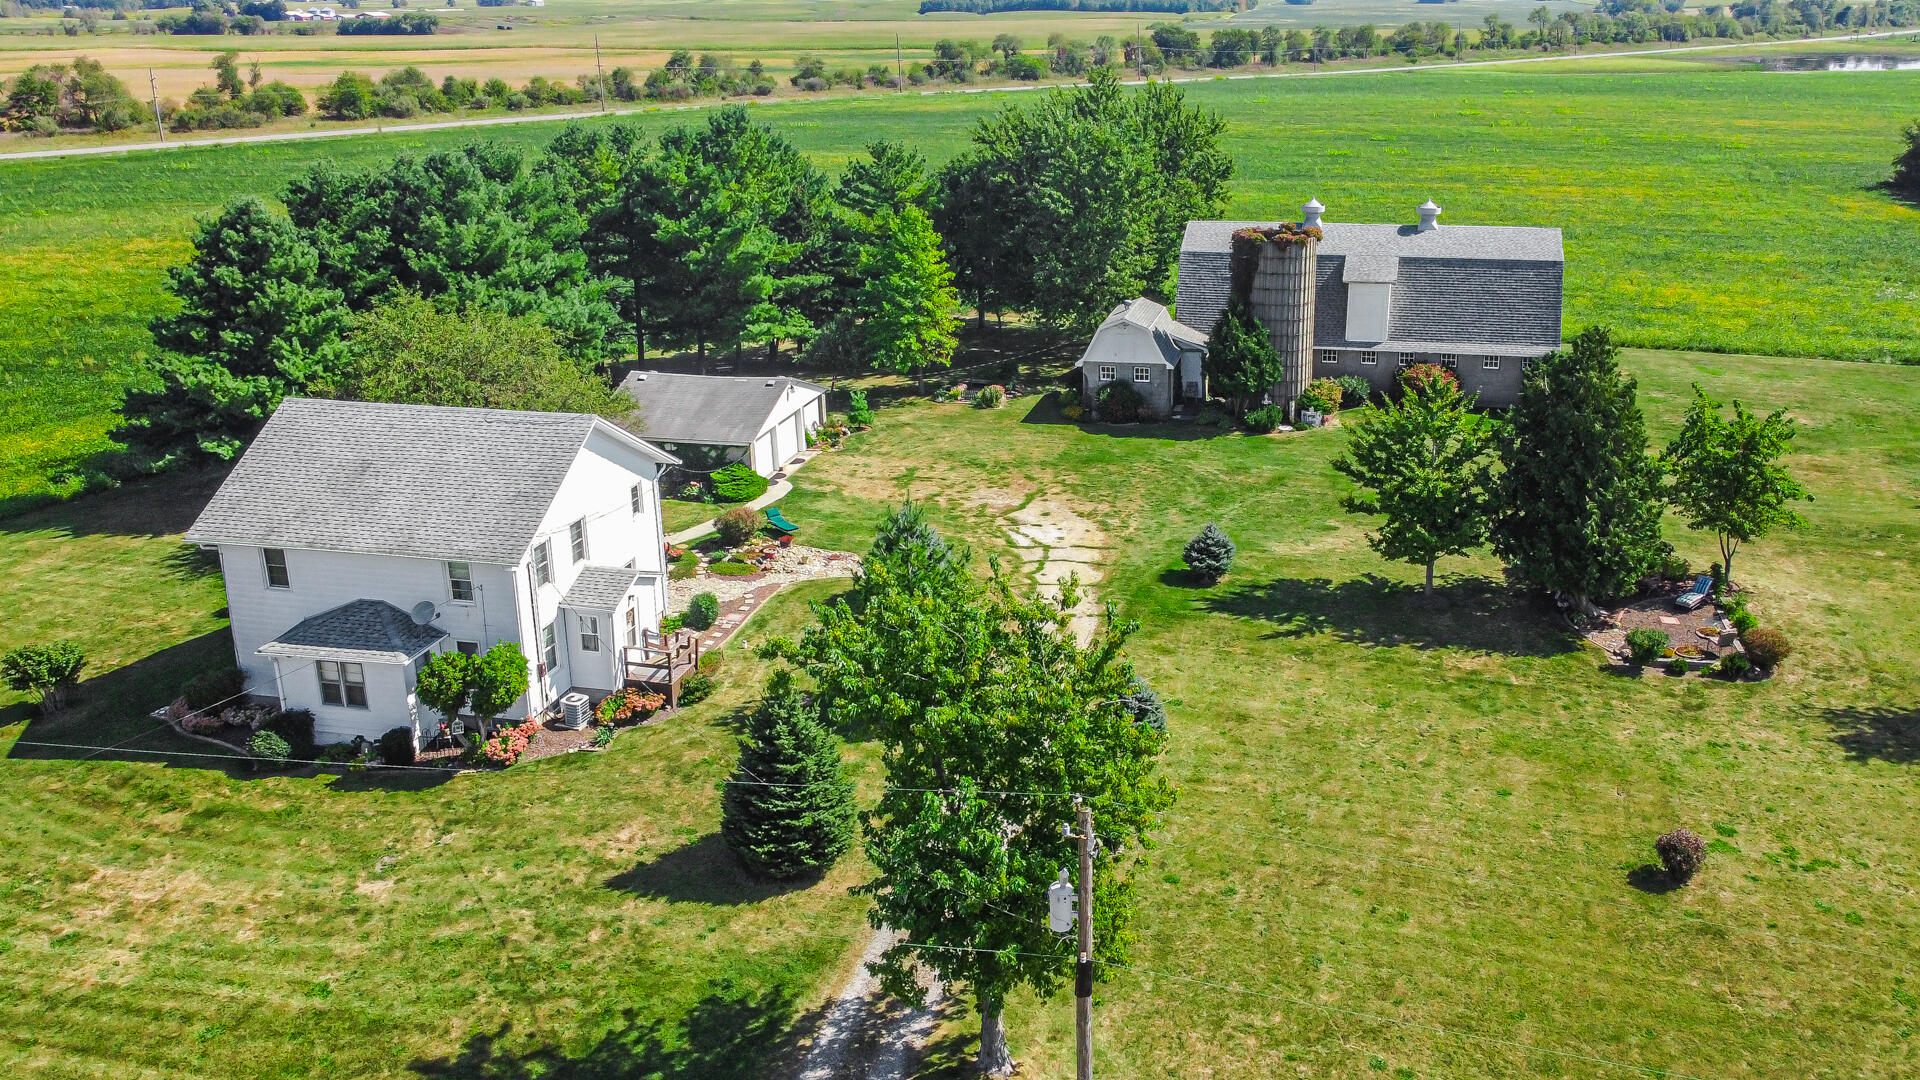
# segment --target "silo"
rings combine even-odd
[[[1252,314],[1267,331],[1283,365],[1283,379],[1272,389],[1272,399],[1292,413],[1294,401],[1313,378],[1313,346],[1318,228],[1283,226],[1276,230],[1261,229],[1265,242],[1260,243],[1248,294]]]

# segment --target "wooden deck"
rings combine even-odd
[[[677,707],[679,689],[685,677],[697,670],[701,649],[699,636],[691,631],[681,630],[668,635],[643,630],[640,645],[624,647],[622,657],[625,685],[661,693],[666,696],[668,707]]]

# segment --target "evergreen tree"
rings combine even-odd
[[[1208,523],[1185,547],[1183,556],[1189,568],[1209,584],[1215,584],[1230,571],[1236,552],[1235,546],[1229,537],[1213,523]]]
[[[1920,199],[1920,120],[1909,124],[1901,133],[1906,145],[1902,153],[1894,161],[1894,172],[1889,182],[1891,189],[1911,199]]]
[[[785,672],[775,677],[767,695],[749,719],[732,783],[725,785],[722,803],[722,837],[750,869],[769,878],[788,879],[828,867],[853,844],[856,813],[853,782],[845,775],[837,739],[819,722],[817,706],[811,705]]]
[[[1487,527],[1489,424],[1472,412],[1452,381],[1431,380],[1409,388],[1400,400],[1352,423],[1348,450],[1332,467],[1364,488],[1363,493],[1344,500],[1347,510],[1384,517],[1381,527],[1368,535],[1368,543],[1384,557],[1425,567],[1425,591],[1431,594],[1437,557],[1463,554],[1485,542]]]
[[[897,212],[910,206],[924,207],[928,192],[925,158],[918,152],[893,141],[875,141],[866,147],[868,156],[850,163],[840,180],[837,194],[840,205],[846,210],[856,214],[871,216],[887,211]]]
[[[1281,380],[1284,374],[1284,365],[1266,329],[1258,322],[1245,298],[1234,298],[1211,334],[1205,362],[1210,390],[1231,400],[1237,414],[1244,415],[1251,405]]]
[[[939,241],[925,212],[910,205],[896,211],[884,210],[869,220],[871,240],[859,259],[860,284],[847,311],[857,322],[857,333],[869,362],[875,370],[903,374],[925,366],[948,366],[958,342],[959,302]]]
[[[1518,402],[1497,449],[1503,469],[1494,486],[1493,548],[1522,582],[1558,595],[1582,612],[1594,611],[1592,599],[1621,595],[1671,552],[1661,537],[1660,466],[1650,455],[1634,380],[1618,371],[1618,349],[1606,328],[1593,326],[1580,334],[1569,347],[1533,362],[1524,376]]]

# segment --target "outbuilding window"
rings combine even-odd
[[[600,636],[597,617],[585,616],[577,616],[580,628],[580,640],[582,652],[598,652],[600,648]]]
[[[1501,366],[1500,358],[1495,356],[1486,356],[1483,360],[1483,370],[1499,370]]]
[[[450,600],[460,603],[472,603],[475,599],[475,594],[470,564],[465,562],[450,562],[446,564],[449,582]]]
[[[1117,377],[1117,371],[1115,366],[1111,365],[1103,365],[1099,367],[1099,381],[1103,382],[1113,382]]]
[[[456,642],[456,650],[461,653],[472,656],[476,656],[480,653],[479,642],[473,641],[460,640]]]
[[[1363,365],[1377,365],[1378,359],[1378,354],[1374,351],[1363,351],[1360,355],[1360,363]]]
[[[363,708],[368,707],[362,664],[321,660],[317,664],[317,668],[322,702],[329,705]]]
[[[1458,358],[1456,354],[1442,354],[1441,359],[1445,368],[1449,370],[1457,370],[1458,364]]]
[[[290,578],[285,551],[281,549],[266,548],[263,552],[267,585],[272,588],[286,589],[290,587]]]
[[[1398,355],[1398,367],[1403,369],[1412,366],[1417,360],[1417,354],[1407,352],[1403,352]]]
[[[1137,366],[1133,368],[1133,381],[1137,383],[1150,383],[1152,380],[1152,369],[1144,366]]]
[[[1339,353],[1335,350],[1320,350],[1318,355],[1320,363],[1336,367],[1339,363]]]

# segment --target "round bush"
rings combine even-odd
[[[316,750],[314,738],[314,715],[307,709],[292,709],[274,713],[260,727],[278,734],[288,742],[294,756],[304,758],[310,757]]]
[[[1410,366],[1399,373],[1399,383],[1409,392],[1420,394],[1444,385],[1457,391],[1459,387],[1458,377],[1441,365],[1429,363],[1421,363]]]
[[[390,766],[405,766],[415,764],[415,744],[413,731],[406,727],[395,727],[383,733],[379,740],[378,747],[383,764]]]
[[[1141,420],[1145,407],[1145,400],[1129,383],[1113,382],[1102,387],[1096,397],[1096,412],[1100,420],[1110,423],[1133,423]]]
[[[1341,404],[1342,408],[1355,408],[1367,404],[1373,394],[1371,384],[1363,377],[1351,375],[1343,375],[1334,380],[1341,390],[1343,395]]]
[[[1741,610],[1732,614],[1729,620],[1730,624],[1735,631],[1743,636],[1757,629],[1759,624],[1757,618],[1745,610]]]
[[[1678,655],[1670,659],[1666,667],[1667,674],[1681,676],[1687,675],[1689,669],[1689,663]]]
[[[1230,571],[1236,551],[1235,546],[1228,536],[1213,523],[1208,523],[1186,546],[1183,553],[1184,559],[1191,570],[1210,585],[1216,583]]]
[[[767,492],[770,482],[744,462],[735,462],[714,472],[711,477],[715,497],[719,502],[732,503],[748,502]]]
[[[976,408],[993,409],[1002,407],[1006,402],[1006,394],[1004,388],[996,384],[985,387],[976,394],[973,404]]]
[[[1720,660],[1715,670],[1720,676],[1730,679],[1737,679],[1746,675],[1752,666],[1746,656],[1740,653],[1726,653]]]
[[[247,674],[237,666],[201,674],[189,681],[182,690],[189,708],[196,710],[206,709],[236,696],[244,689]]]
[[[702,673],[696,673],[689,676],[682,682],[679,695],[679,704],[683,706],[695,704],[709,696],[715,688],[714,679],[709,675]]]
[[[247,751],[254,757],[271,761],[284,761],[291,757],[291,747],[285,738],[273,731],[262,729],[252,734],[247,743]]]
[[[760,519],[756,512],[743,507],[736,507],[727,511],[715,520],[715,529],[724,544],[729,547],[738,547],[748,542],[758,530]]]
[[[1784,633],[1774,628],[1757,627],[1742,634],[1742,643],[1752,664],[1760,668],[1770,670],[1792,653],[1792,646]]]
[[[1700,836],[1685,828],[1680,828],[1658,837],[1655,843],[1656,852],[1668,874],[1676,881],[1683,884],[1691,880],[1703,864],[1706,851],[1705,842]]]
[[[1625,638],[1631,662],[1636,665],[1644,667],[1657,661],[1669,644],[1669,640],[1666,634],[1657,630],[1643,628],[1629,631]]]
[[[717,597],[712,592],[703,592],[694,596],[684,617],[684,626],[699,631],[704,631],[712,627],[719,615],[720,607]]]
[[[1338,383],[1328,378],[1319,378],[1311,381],[1301,392],[1296,400],[1300,409],[1317,409],[1323,414],[1330,414],[1338,410],[1344,393]]]
[[[1243,421],[1248,430],[1260,434],[1269,434],[1278,430],[1285,422],[1285,410],[1279,405],[1269,405],[1250,411]]]

